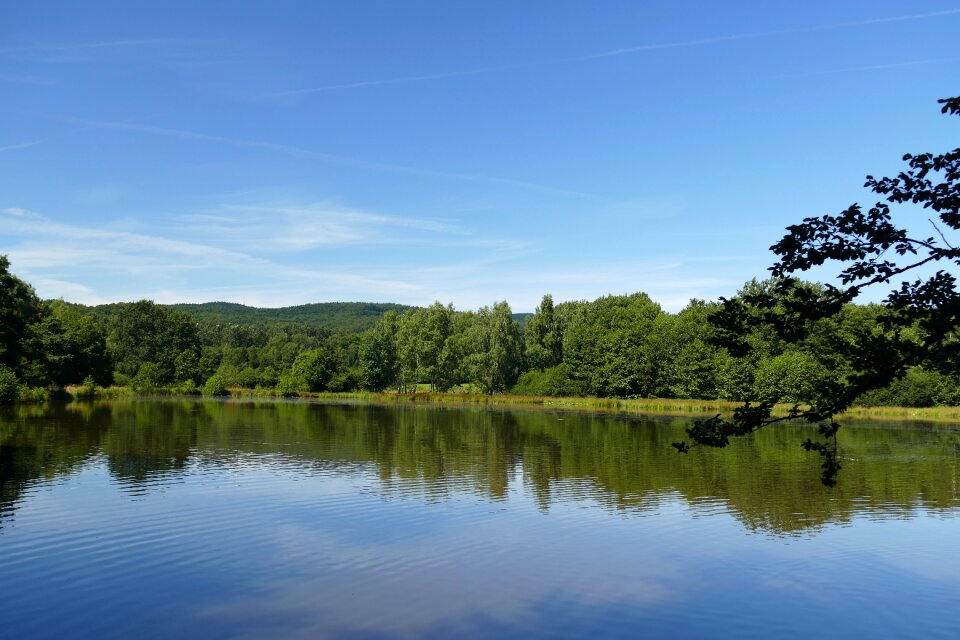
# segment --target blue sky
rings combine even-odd
[[[0,250],[41,295],[88,303],[151,298],[161,302],[226,300],[267,307],[343,299],[427,304],[436,299],[469,309],[506,298],[516,311],[532,311],[544,292],[561,301],[644,290],[669,310],[679,310],[691,298],[730,295],[773,262],[768,248],[787,225],[864,200],[863,176],[894,172],[903,153],[956,147],[957,125],[939,112],[935,99],[960,94],[960,4],[948,2],[630,2],[85,2],[5,3],[0,12]]]

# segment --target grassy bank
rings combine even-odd
[[[707,417],[717,414],[729,414],[743,403],[717,400],[669,399],[646,398],[642,399],[627,399],[580,397],[521,396],[502,394],[491,395],[470,393],[443,393],[423,392],[404,394],[392,392],[309,393],[301,392],[298,397],[315,400],[348,401],[383,403],[410,403],[460,405],[474,405],[539,408],[579,411],[597,411],[678,416]],[[881,407],[853,407],[843,414],[841,418],[929,422],[960,422],[960,407],[906,407],[885,406]],[[230,389],[231,397],[277,397],[273,390]],[[774,415],[786,415],[793,405],[783,403],[774,409]]]
[[[417,404],[494,406],[559,410],[706,417],[718,414],[729,414],[742,403],[714,400],[666,399],[649,398],[632,399],[577,397],[520,396],[503,394],[490,395],[475,393],[442,393],[423,391],[415,393],[377,392],[299,392],[298,397],[306,400],[348,402],[366,402],[382,404]],[[877,407],[853,407],[843,414],[842,418],[864,420],[908,421],[942,423],[960,421],[960,407],[909,407],[881,406]],[[143,392],[134,391],[128,387],[89,388],[69,387],[58,398],[68,400],[106,400],[135,397],[139,395],[155,395],[172,396],[199,395],[199,390],[193,394],[186,394],[182,388],[159,388]],[[275,389],[257,389],[231,388],[228,396],[234,398],[281,398]],[[28,401],[40,402],[52,399],[49,395],[41,396],[36,389]],[[786,415],[793,405],[783,404],[775,408],[774,415]]]

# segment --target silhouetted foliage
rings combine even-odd
[[[865,187],[883,197],[867,210],[855,203],[839,214],[808,218],[787,228],[788,233],[770,249],[780,257],[770,270],[775,279],[773,287],[726,300],[712,319],[717,328],[716,341],[736,357],[746,355],[750,350],[749,338],[759,326],[772,328],[775,338],[791,345],[809,339],[823,321],[839,317],[846,306],[872,285],[890,285],[893,280],[927,265],[960,265],[960,250],[951,244],[946,234],[960,229],[960,148],[941,154],[905,154],[906,169],[894,177],[866,178]],[[796,406],[788,417],[771,418],[773,405],[769,398],[754,404],[746,403],[729,420],[718,416],[693,425],[687,433],[695,443],[715,447],[725,446],[731,437],[748,434],[782,420],[801,418],[818,425],[821,441],[806,440],[802,446],[823,456],[823,483],[832,486],[841,467],[836,436],[838,425],[832,418],[868,392],[887,387],[918,366],[948,374],[960,372],[960,342],[956,334],[960,318],[960,299],[955,276],[943,269],[898,284],[889,292],[876,324],[864,324],[839,335],[829,344],[834,354],[848,362],[849,369],[833,379],[820,371],[804,374],[818,379],[810,398],[791,397],[809,404]],[[829,263],[839,263],[838,285],[812,287],[793,278],[793,274]],[[895,222],[890,207],[905,205],[914,222],[923,208],[936,215],[928,220],[934,234],[927,237],[917,236],[916,224]],[[960,116],[960,97],[941,100],[942,112]],[[690,449],[687,442],[673,445],[684,452]]]

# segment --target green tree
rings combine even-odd
[[[678,314],[661,314],[654,319],[646,341],[646,359],[653,364],[653,395],[660,397],[689,398],[716,398],[718,392],[719,358],[718,349],[710,343],[712,329],[708,318],[714,307],[700,300],[692,300],[689,305]]]
[[[782,402],[787,403],[811,403],[816,401],[822,390],[828,388],[833,381],[829,371],[809,353],[797,350],[791,350],[772,358],[761,360],[756,371],[752,397],[761,402],[772,403]]]
[[[563,354],[564,362],[570,366],[574,376],[582,382],[588,393],[602,397],[648,396],[654,392],[659,364],[651,358],[648,339],[656,320],[664,312],[644,292],[626,296],[605,296],[591,303],[578,303],[568,315],[564,336]]]
[[[435,302],[427,308],[422,322],[420,326],[422,334],[420,342],[422,350],[420,358],[420,366],[426,381],[430,384],[432,391],[445,391],[453,385],[452,376],[456,368],[456,362],[451,359],[449,352],[445,353],[444,348],[453,331],[455,312],[452,304],[444,305],[439,302]]]
[[[393,385],[397,376],[397,350],[396,343],[397,321],[397,312],[390,310],[384,314],[374,327],[362,336],[359,351],[360,368],[363,388],[375,391],[382,390]]]
[[[340,364],[335,350],[329,346],[324,346],[319,348],[304,352],[298,355],[291,368],[291,373],[295,382],[296,390],[301,391],[319,392],[327,390],[331,379],[338,371]]]
[[[396,332],[397,378],[398,387],[401,392],[415,391],[417,383],[424,378],[425,374],[421,355],[425,350],[423,343],[423,333],[421,326],[426,319],[423,310],[406,310],[397,320]]]
[[[106,343],[115,357],[117,370],[126,375],[134,375],[145,361],[156,364],[160,381],[166,383],[176,381],[178,357],[183,362],[183,351],[189,350],[199,357],[200,353],[199,329],[195,321],[186,313],[161,306],[147,300],[111,305],[108,321],[109,330]]]
[[[50,305],[51,315],[59,325],[69,358],[67,369],[60,374],[65,384],[74,384],[80,382],[89,376],[99,385],[104,386],[109,385],[112,379],[112,371],[113,363],[107,348],[105,335],[93,319],[72,306],[59,301],[52,301]]]
[[[484,393],[490,394],[505,391],[513,385],[519,375],[521,360],[521,347],[519,325],[512,317],[512,312],[507,302],[496,302],[492,307],[483,307],[475,314],[475,321],[468,331],[471,352],[466,359],[471,381],[479,386]]]
[[[441,360],[445,378],[445,389],[449,386],[467,381],[469,377],[468,356],[472,351],[470,331],[476,321],[476,314],[471,311],[456,313],[452,320],[452,331],[445,341],[441,355]]]
[[[174,379],[177,381],[198,380],[203,378],[200,377],[200,359],[198,349],[188,348],[180,352],[174,360]]]
[[[562,338],[558,321],[555,316],[553,299],[551,295],[546,294],[532,316],[528,318],[523,328],[523,334],[525,350],[525,358],[528,368],[543,370],[555,366],[562,361]]]
[[[22,372],[26,363],[36,356],[34,349],[37,343],[31,339],[31,326],[41,320],[43,308],[32,287],[9,271],[10,263],[6,255],[0,255],[0,365],[5,365],[16,373]]]

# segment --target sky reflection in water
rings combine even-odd
[[[765,433],[726,451],[677,456],[668,446],[686,424],[678,420],[544,412],[268,403],[143,401],[8,411],[0,416],[0,616],[9,637],[180,636],[234,637],[351,635],[364,637],[445,636],[658,636],[957,635],[960,625],[953,612],[960,599],[960,526],[957,488],[959,431],[949,427],[850,426],[841,434],[848,459],[837,490],[820,487],[816,460],[800,450],[801,430],[791,427]]]

